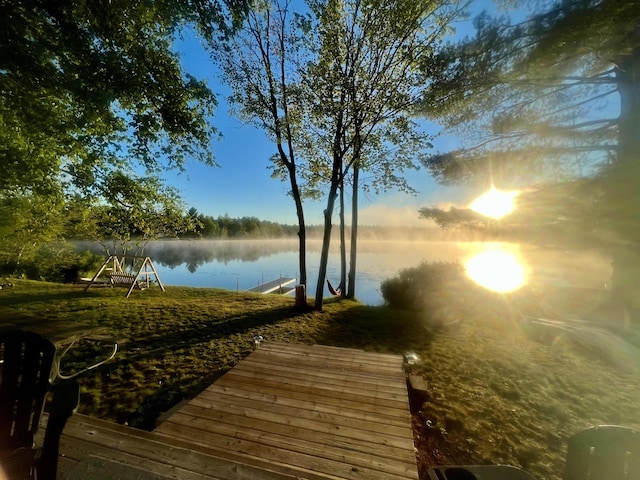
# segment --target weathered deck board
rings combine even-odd
[[[165,442],[179,441],[200,452],[216,454],[223,452],[247,465],[301,478],[316,479],[380,479],[401,480],[418,478],[402,357],[331,347],[263,343],[260,347],[216,382],[173,414],[152,433],[167,437]]]
[[[257,467],[244,464],[241,457],[234,456],[233,453],[216,451],[212,449],[208,452],[195,451],[189,443],[172,438],[168,444],[166,436],[164,436],[77,414],[69,419],[62,435],[60,445],[60,456],[58,468],[58,478],[88,478],[83,464],[94,456],[107,463],[99,479],[110,479],[117,478],[124,480],[138,478],[139,470],[164,478],[186,480],[293,480],[293,478],[270,470],[264,465]],[[132,467],[131,475],[123,476],[120,468],[116,474],[108,467],[110,461],[115,465]],[[90,480],[96,480],[95,473]]]

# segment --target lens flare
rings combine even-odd
[[[524,267],[515,254],[499,249],[490,249],[477,254],[467,260],[465,266],[467,276],[479,285],[487,289],[500,293],[508,293],[516,291],[526,284],[526,275]]]
[[[491,189],[476,199],[470,204],[469,208],[487,217],[498,219],[503,217],[512,212],[515,205],[514,201],[520,191],[501,191],[492,186]]]

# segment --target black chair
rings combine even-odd
[[[567,455],[563,480],[579,480],[596,479],[609,480],[640,480],[640,433],[626,427],[610,425],[590,427],[576,434],[569,439]]]
[[[432,467],[427,472],[428,480],[536,480],[530,474],[516,467],[504,465],[474,465],[452,466],[444,466]]]
[[[79,400],[79,385],[73,380],[66,380],[52,385],[52,371],[55,363],[56,347],[48,340],[35,333],[15,330],[0,332],[0,466],[9,479],[35,479],[42,480],[55,479],[57,469],[59,442],[60,436],[67,420],[77,408]],[[43,443],[40,448],[34,448],[34,438],[37,431],[48,392],[52,392],[49,417]]]

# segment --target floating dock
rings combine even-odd
[[[283,277],[267,282],[261,284],[246,291],[250,292],[268,294],[284,288],[290,285],[295,284],[297,278],[281,278]],[[284,294],[290,293],[295,288],[290,288],[285,291],[281,292]]]

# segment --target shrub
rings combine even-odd
[[[0,274],[20,277],[30,279],[69,283],[74,282],[81,276],[92,276],[104,261],[103,256],[86,251],[79,252],[69,243],[52,243],[43,245],[38,249],[33,258],[24,261],[20,263],[5,263],[0,270]]]
[[[469,283],[466,278],[463,267],[459,261],[453,262],[424,262],[420,266],[406,269],[399,272],[397,276],[383,281],[380,288],[385,303],[395,308],[414,310],[423,310],[428,308],[439,307],[448,299],[455,298],[465,288],[469,287]]]

